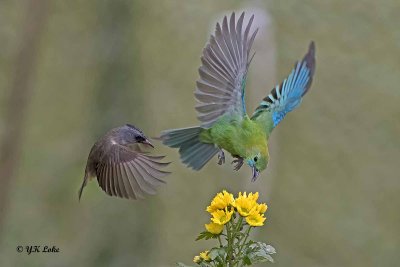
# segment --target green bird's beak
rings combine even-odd
[[[260,171],[256,169],[255,162],[252,160],[247,160],[247,164],[252,168],[252,180],[250,181],[254,182],[256,181],[260,173]]]
[[[252,180],[250,181],[254,182],[256,181],[260,173],[255,166],[252,166]]]

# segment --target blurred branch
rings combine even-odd
[[[25,117],[30,95],[32,88],[31,80],[35,70],[36,61],[40,38],[42,34],[48,14],[47,10],[48,4],[47,0],[27,1],[25,13],[25,20],[22,26],[19,43],[20,45],[16,55],[14,76],[4,118],[6,130],[0,142],[0,203],[0,234],[5,218],[9,192],[11,187],[10,181],[15,175],[19,160],[21,146],[22,134],[25,124]]]

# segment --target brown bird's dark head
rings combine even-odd
[[[124,125],[126,126],[121,127],[117,134],[119,136],[121,143],[125,144],[126,145],[138,143],[150,146],[150,147],[154,148],[154,147],[147,137],[146,137],[142,131],[133,125],[129,124]]]

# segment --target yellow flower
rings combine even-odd
[[[257,212],[252,212],[251,214],[246,217],[246,222],[251,226],[263,226],[266,219],[263,214],[261,214]]]
[[[226,207],[225,210],[218,210],[212,213],[213,218],[211,218],[212,222],[219,225],[223,225],[230,221],[231,218],[233,213],[233,210],[232,210],[229,212]]]
[[[205,251],[200,253],[200,256],[203,260],[208,261],[210,260],[210,256],[209,258],[208,253],[210,251],[207,250]]]
[[[210,224],[205,224],[205,227],[207,231],[213,234],[220,234],[223,230],[223,225],[218,224],[214,223],[208,223]]]
[[[200,263],[201,259],[200,256],[195,256],[193,260],[194,263]]]
[[[264,203],[260,204],[259,204],[256,209],[258,213],[262,214],[266,212],[268,208],[268,206]]]
[[[211,203],[211,205],[207,207],[206,211],[210,213],[212,213],[218,210],[222,210],[226,208],[230,205],[233,205],[234,201],[234,199],[233,195],[229,193],[225,190],[223,190],[223,192],[218,193],[214,198]]]
[[[235,206],[240,215],[244,217],[249,216],[252,211],[256,209],[258,205],[256,201],[257,201],[258,197],[259,196],[257,191],[255,194],[251,193],[248,196],[245,191],[243,194],[239,191],[239,195],[235,200]]]

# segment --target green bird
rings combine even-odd
[[[197,101],[196,109],[201,126],[168,130],[161,132],[161,139],[164,144],[174,148],[178,148],[182,162],[195,170],[199,170],[212,158],[218,153],[218,164],[222,165],[225,161],[224,150],[228,152],[235,158],[232,163],[236,164],[234,169],[239,170],[245,161],[252,170],[252,181],[256,180],[260,172],[267,168],[269,159],[268,140],[272,131],[287,114],[299,106],[303,97],[309,91],[315,69],[315,47],[314,42],[310,43],[308,51],[301,61],[297,62],[289,75],[282,83],[278,85],[264,98],[250,118],[246,113],[245,96],[246,78],[251,60],[254,55],[250,56],[251,47],[258,30],[250,31],[254,16],[253,14],[245,27],[243,27],[244,11],[236,22],[234,12],[229,19],[225,16],[221,25],[217,22],[215,34],[211,36],[209,42],[204,49],[201,59],[202,64],[199,70],[200,78],[197,82],[195,97]]]

